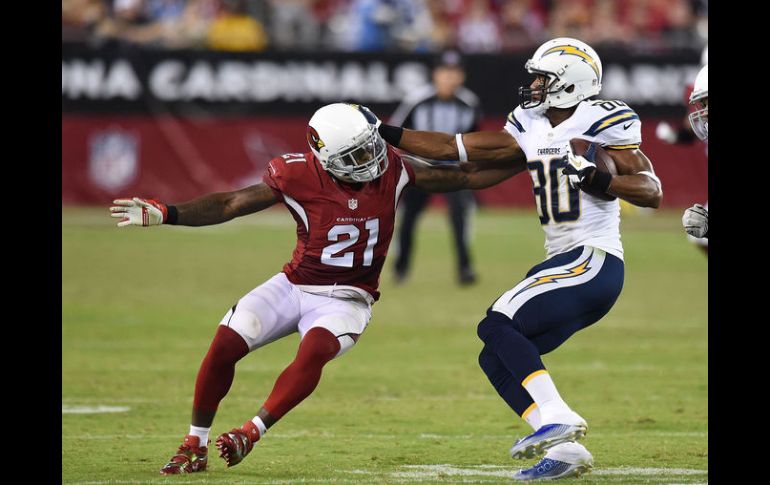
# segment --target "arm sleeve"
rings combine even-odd
[[[282,166],[282,159],[273,159],[268,164],[263,175],[263,182],[272,189],[278,199],[283,201],[283,187],[285,180],[283,176],[279,171]]]

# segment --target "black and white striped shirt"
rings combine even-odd
[[[422,89],[410,96],[401,103],[389,120],[389,124],[415,130],[428,131],[435,131],[453,134],[477,131],[480,118],[480,104],[478,98],[473,92],[462,86],[457,89],[451,99],[438,99],[435,88],[431,85]]]

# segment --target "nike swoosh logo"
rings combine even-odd
[[[627,125],[623,125],[624,130],[626,130],[634,123],[632,122]]]

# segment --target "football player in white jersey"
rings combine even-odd
[[[394,146],[430,159],[457,159],[470,162],[472,171],[501,167],[516,167],[515,173],[527,171],[531,174],[537,211],[546,236],[546,260],[533,267],[522,281],[495,300],[478,326],[478,335],[484,343],[478,362],[502,399],[532,426],[535,432],[518,440],[509,451],[514,458],[531,458],[547,452],[538,464],[515,475],[516,480],[553,479],[579,475],[592,468],[592,456],[577,440],[587,432],[587,422],[564,402],[539,356],[557,348],[573,334],[602,318],[614,304],[623,286],[623,250],[619,235],[620,209],[618,197],[640,207],[659,207],[663,191],[649,159],[641,152],[641,123],[637,114],[622,101],[593,99],[601,91],[602,65],[597,53],[584,42],[569,38],[556,38],[541,45],[524,67],[535,77],[530,86],[520,88],[521,104],[509,114],[504,129],[453,135],[410,130],[380,124],[380,134]],[[594,163],[570,152],[570,139],[583,138],[602,147],[615,162],[617,176],[597,169]]]
[[[689,115],[689,120],[695,133],[700,139],[704,141],[708,139],[708,64],[701,69],[696,77],[693,89],[689,100],[690,104],[695,105],[697,109]],[[700,239],[708,239],[708,203],[705,207],[699,204],[695,204],[684,212],[682,222],[687,233],[691,236]]]

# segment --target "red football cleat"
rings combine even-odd
[[[186,435],[183,443],[179,448],[177,454],[173,456],[167,464],[160,470],[160,474],[163,475],[200,472],[205,471],[207,464],[207,458],[208,446],[199,447],[200,441],[198,436]]]
[[[216,441],[216,446],[220,452],[220,457],[224,459],[229,468],[241,462],[244,458],[252,449],[255,442],[259,440],[259,430],[251,421],[247,421],[242,428],[235,428],[230,431],[219,436]]]

